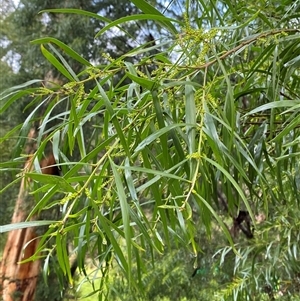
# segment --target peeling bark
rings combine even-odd
[[[21,264],[20,262],[29,258],[36,253],[39,240],[35,231],[35,228],[26,228],[24,229],[14,230],[8,233],[7,241],[4,249],[3,258],[0,267],[0,278],[1,282],[0,287],[0,295],[3,301],[33,301],[35,293],[41,263],[40,260],[31,261]],[[12,219],[12,223],[16,223],[25,221],[29,212],[33,205],[33,199],[28,192],[28,184],[27,179],[23,176],[21,183],[18,196],[15,207],[14,213]],[[52,155],[42,161],[41,164],[42,172],[49,174],[58,174],[58,167],[48,167],[56,163]],[[32,171],[32,164],[30,156],[24,167],[24,172]],[[32,153],[34,149],[33,145],[27,146],[26,152],[29,154]],[[35,134],[33,129],[29,134],[27,138],[33,138]],[[36,220],[36,216],[31,219]]]
[[[0,275],[2,282],[1,292],[3,301],[29,301],[33,300],[37,279],[40,268],[40,261],[32,261],[21,264],[19,263],[35,254],[38,243],[38,240],[34,228],[26,228],[9,232],[3,255],[0,271]],[[26,179],[22,178],[21,184],[12,219],[12,223],[24,222],[28,213],[27,209],[31,202],[28,193],[26,185]],[[24,170],[29,171],[31,168],[31,160],[29,159],[26,164]]]

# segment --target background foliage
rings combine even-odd
[[[57,273],[72,284],[69,256],[75,255],[79,271],[92,285],[99,298],[121,300],[134,296],[138,300],[197,300],[201,299],[230,300],[297,300],[299,292],[298,236],[299,232],[299,62],[300,58],[299,35],[299,1],[258,1],[254,4],[244,1],[171,1],[166,11],[162,5],[139,0],[127,5],[137,14],[127,12],[114,22],[104,21],[99,8],[79,7],[90,11],[53,10],[54,6],[44,7],[37,5],[37,10],[52,8],[44,13],[64,21],[58,24],[80,30],[80,21],[91,26],[89,47],[81,48],[83,39],[77,46],[65,27],[60,30],[63,34],[60,38],[34,36],[33,47],[39,46],[43,56],[31,64],[34,70],[47,63],[60,80],[52,87],[30,82],[2,93],[2,114],[22,97],[26,98],[30,112],[23,124],[14,155],[20,158],[27,129],[34,119],[40,119],[38,143],[34,164],[38,171],[24,175],[32,180],[32,192],[36,199],[36,205],[29,214],[42,213],[51,208],[59,209],[62,215],[50,225],[39,246],[45,259],[44,270],[46,277],[50,259],[57,258]],[[117,42],[106,38],[111,30],[130,41],[138,20],[152,20],[159,32],[155,31],[140,46],[121,47],[115,56],[110,49],[118,49]],[[51,143],[54,155],[62,171],[62,178],[40,174],[38,162],[47,145]],[[240,210],[247,211],[253,224],[254,238],[249,240],[230,231],[232,220]],[[92,56],[100,41],[109,45],[104,56]],[[29,61],[24,53],[24,67],[19,68],[21,75]],[[92,260],[93,269],[87,269],[87,259]],[[40,17],[35,26],[48,23]],[[40,117],[39,105],[46,108]],[[7,162],[2,167],[11,167],[13,162]],[[33,78],[40,78],[45,75],[36,73]],[[194,268],[198,268],[196,275],[191,278]],[[5,140],[15,136],[13,131]]]

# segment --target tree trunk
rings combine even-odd
[[[33,301],[37,283],[37,279],[40,271],[40,260],[30,261],[29,262],[20,264],[21,262],[35,254],[39,241],[34,228],[26,228],[24,229],[14,230],[8,233],[8,238],[4,249],[3,258],[0,267],[0,278],[2,283],[0,285],[0,295],[3,301]],[[29,211],[33,206],[33,197],[30,196],[28,192],[28,180],[23,176],[21,183],[18,196],[15,207],[14,213],[12,219],[12,223],[16,223],[25,221],[28,215]],[[42,171],[49,174],[53,172],[54,168],[46,168],[50,165],[55,164],[54,157],[52,160],[46,159],[43,160],[43,167],[41,162]],[[30,156],[24,167],[24,172],[32,171],[32,164]],[[26,151],[27,154],[33,153],[34,149],[34,145],[28,144]],[[28,135],[29,140],[33,141],[35,136],[35,131],[33,128]]]
[[[33,261],[22,264],[19,264],[19,262],[28,258],[34,254],[38,243],[34,229],[35,228],[26,228],[24,229],[15,230],[8,233],[8,238],[4,250],[0,271],[2,282],[2,295],[3,301],[29,301],[33,300],[37,278],[39,273],[40,261]],[[25,178],[23,178],[21,184],[14,212],[12,219],[12,223],[24,222],[28,213],[27,207],[28,208],[30,200],[26,187]],[[31,160],[28,159],[24,169],[26,171],[30,170]]]

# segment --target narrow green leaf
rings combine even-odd
[[[112,121],[115,127],[118,134],[118,136],[123,146],[125,152],[128,157],[130,157],[130,153],[126,139],[122,128],[117,118],[116,118],[114,110],[108,97],[106,93],[98,81],[96,81],[97,85],[98,88],[106,107],[112,119]]]
[[[255,114],[256,113],[271,109],[273,109],[285,107],[290,107],[297,106],[295,107],[296,109],[299,105],[300,107],[300,102],[296,100],[284,100],[282,101],[276,101],[269,103],[267,103],[256,108],[247,113],[242,117],[244,117]]]
[[[291,122],[278,134],[270,141],[274,142],[273,141],[275,142],[280,140],[284,138],[284,136],[288,135],[292,130],[299,126],[300,118],[299,114],[297,117],[292,120],[292,122]]]
[[[146,89],[151,91],[153,89],[159,86],[158,85],[155,81],[154,81],[144,78],[136,76],[128,72],[126,72],[126,74],[130,79],[138,84],[142,87]]]
[[[117,167],[111,159],[108,160],[110,160],[110,164],[112,169],[117,190],[119,200],[121,209],[123,223],[126,243],[127,256],[128,272],[127,270],[128,276],[129,285],[131,285],[132,280],[132,276],[131,272],[132,268],[131,257],[132,259],[132,253],[131,248],[132,250],[131,233],[130,221],[129,208],[125,192],[121,178],[119,173],[117,169]]]
[[[68,254],[67,249],[67,240],[66,235],[63,235],[62,238],[61,242],[62,246],[62,253],[64,260],[65,268],[67,277],[70,285],[72,286],[73,284],[73,280],[70,269],[70,263]]]
[[[79,81],[79,79],[71,67],[60,53],[56,50],[54,46],[53,47],[51,43],[50,42],[49,47],[56,55],[60,60],[61,61],[63,65],[72,77],[73,78],[77,81]]]
[[[125,178],[127,183],[127,186],[129,190],[132,200],[137,201],[138,199],[134,183],[132,176],[131,170],[128,168],[126,168],[126,167],[130,167],[130,163],[128,158],[125,159]]]
[[[5,90],[0,93],[0,100],[1,100],[6,97],[8,97],[6,96],[12,92],[16,91],[20,89],[23,91],[23,89],[34,84],[38,83],[42,83],[44,81],[39,79],[33,79],[35,80],[31,80],[19,85],[14,86]],[[28,92],[31,90],[27,90],[23,92],[29,91]]]
[[[64,8],[60,9],[48,9],[40,11],[40,14],[49,12],[56,13],[63,13],[81,15],[91,17],[106,22],[111,22],[111,20],[107,18],[101,16],[95,13],[94,13],[80,9],[75,9]]]
[[[39,102],[37,106],[31,112],[23,123],[22,128],[21,127],[19,138],[15,146],[13,154],[13,157],[19,157],[19,155],[26,141],[28,132],[32,125],[32,119],[35,114],[48,102],[49,98],[50,97],[46,97],[46,98],[40,101]]]
[[[183,127],[186,125],[184,124],[171,124],[173,125],[169,125],[158,130],[152,134],[150,135],[140,143],[139,144],[134,151],[134,155],[135,154],[143,149],[148,145],[152,143],[157,139],[168,132],[175,128],[179,127]]]
[[[53,137],[53,143],[52,150],[54,157],[57,163],[58,161],[59,163],[59,149],[60,135],[60,131],[58,130],[54,132]]]
[[[14,102],[24,96],[32,94],[28,91],[24,90],[25,91],[19,91],[15,93],[13,93],[13,96],[8,99],[1,107],[0,110],[0,114],[3,114],[7,109],[11,107]],[[5,98],[6,98],[6,96],[2,97]]]
[[[52,253],[48,253],[48,255],[46,257],[44,261],[43,270],[43,279],[46,285],[48,285],[49,268],[50,254]]]
[[[56,221],[44,220],[40,220],[42,221],[31,221],[16,223],[5,225],[0,226],[0,233],[2,233],[20,229],[28,228],[32,227],[36,227],[50,225],[56,223]]]
[[[65,264],[66,259],[64,255],[65,253],[63,249],[66,247],[63,242],[63,237],[58,230],[56,237],[56,257],[58,261],[61,271],[62,269],[63,275],[66,275],[66,262]]]
[[[222,221],[217,213],[205,199],[200,195],[194,191],[193,192],[194,196],[197,198],[206,206],[217,221],[218,223],[221,227],[223,231],[224,232],[227,239],[230,243],[232,247],[234,247],[234,243],[228,229],[225,225],[223,221]],[[237,252],[236,249],[235,251]]]
[[[52,43],[57,45],[58,46],[67,54],[72,58],[79,62],[80,63],[86,66],[92,66],[92,64],[86,60],[71,48],[62,42],[54,38],[50,37],[43,37],[45,38],[36,39],[30,42],[33,44],[43,44]]]
[[[136,6],[145,14],[149,14],[158,16],[162,16],[167,19],[165,20],[160,21],[160,24],[164,27],[170,30],[171,33],[176,34],[177,34],[177,31],[173,24],[161,13],[151,5],[147,2],[144,0],[131,0],[132,3]]]
[[[33,215],[42,210],[46,207],[47,202],[57,193],[57,189],[56,186],[51,186],[53,187],[49,188],[47,192],[45,192],[43,196],[34,207],[29,214],[27,218],[28,221]]]
[[[51,175],[36,173],[26,173],[25,177],[27,177],[41,183],[48,184],[53,184],[57,186],[57,188],[61,190],[61,191],[70,192],[75,192],[75,190],[63,177]]]
[[[167,28],[171,30],[173,34],[176,34],[177,32],[175,28],[172,24],[172,22],[179,23],[183,24],[177,20],[166,17],[158,12],[159,11],[155,11],[159,13],[159,15],[157,14],[140,14],[127,16],[111,22],[106,26],[99,31],[94,38],[98,37],[106,31],[115,26],[122,24],[126,22],[131,22],[137,20],[156,20],[160,22],[158,23],[164,24],[165,28],[167,24]]]
[[[63,75],[68,79],[73,82],[75,80],[71,75],[59,61],[42,45],[41,46],[41,50],[46,59]]]
[[[196,152],[196,117],[197,113],[195,103],[194,90],[192,85],[186,83],[185,88],[185,112],[186,128],[186,132],[188,140],[188,151],[190,155]],[[195,159],[191,158],[190,161],[190,178],[193,178],[196,168],[197,163]]]
[[[119,260],[119,264],[120,266],[123,270],[126,276],[129,273],[128,268],[128,263],[124,256],[123,252],[118,241],[116,239],[114,235],[114,225],[106,218],[105,218],[94,204],[92,204],[95,210],[97,210],[98,214],[97,215],[99,219],[100,224],[104,231],[103,231],[107,236],[107,237],[112,245],[115,253],[115,255]]]
[[[251,218],[253,222],[253,224],[255,224],[255,220],[253,212],[249,203],[244,193],[239,185],[234,178],[230,175],[228,171],[224,169],[221,165],[211,159],[206,157],[202,157],[202,159],[208,162],[213,165],[221,172],[222,172],[229,181],[234,187],[239,194],[243,201]]]

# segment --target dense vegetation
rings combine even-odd
[[[147,21],[153,27],[138,46],[133,43],[123,51],[114,56],[107,50],[100,56],[91,58],[65,38],[37,37],[31,44],[39,46],[43,57],[36,62],[35,70],[45,63],[59,80],[48,80],[51,84],[36,80],[5,90],[1,95],[1,115],[13,108],[19,100],[25,99],[29,113],[21,125],[13,160],[1,163],[4,170],[18,168],[28,131],[33,122],[38,122],[37,148],[33,158],[36,171],[23,174],[30,182],[36,205],[27,214],[49,220],[49,226],[42,235],[39,250],[44,262],[43,270],[45,279],[54,264],[62,286],[66,278],[73,287],[87,280],[100,300],[273,300],[299,300],[300,286],[299,246],[300,188],[299,152],[300,48],[299,16],[300,1],[216,1],[171,1],[167,9],[150,1],[131,0],[135,14],[126,14],[113,21],[99,16],[99,8],[90,11],[48,7],[46,13],[70,20],[85,20],[94,25],[88,50],[104,41],[113,49],[117,42],[105,39],[108,32],[117,33],[128,41],[135,40],[127,25],[140,27]],[[49,145],[61,170],[61,177],[41,174],[39,162]],[[69,257],[77,261],[80,281],[73,283]],[[2,142],[6,142],[17,134],[15,130],[7,133]],[[32,79],[39,79],[45,75],[36,73]]]

